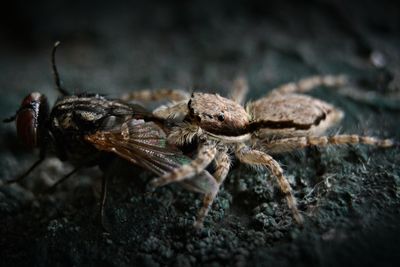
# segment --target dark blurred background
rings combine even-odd
[[[360,71],[375,75],[378,68],[384,88],[393,78],[395,71],[384,72],[398,63],[399,31],[399,6],[393,1],[348,1],[326,0],[284,1],[146,1],[69,1],[57,0],[32,3],[24,1],[9,1],[1,10],[0,22],[1,35],[0,44],[2,79],[2,90],[27,90],[51,86],[48,63],[51,46],[56,39],[63,43],[58,56],[66,87],[99,90],[103,92],[122,91],[138,87],[171,86],[188,88],[193,87],[226,88],[233,77],[240,73],[249,75],[253,84],[260,82],[262,86],[300,78],[308,74],[341,72],[349,69],[357,75]],[[255,88],[262,93],[265,88]]]
[[[239,75],[247,76],[251,88],[248,99],[257,99],[276,85],[317,74],[347,74],[352,80],[350,91],[319,89],[312,94],[336,105],[347,113],[340,132],[364,134],[400,139],[399,119],[400,113],[400,5],[394,1],[352,1],[330,0],[256,1],[235,0],[227,1],[88,1],[66,0],[26,1],[16,0],[1,5],[0,15],[0,110],[3,118],[14,114],[22,98],[33,90],[47,94],[52,104],[57,97],[50,66],[50,54],[54,41],[62,42],[56,56],[64,86],[73,91],[102,93],[114,97],[135,89],[164,87],[213,92],[227,95],[233,79]],[[282,200],[267,175],[236,166],[227,180],[201,233],[194,233],[190,225],[200,203],[200,197],[173,185],[161,189],[152,197],[144,193],[145,183],[153,176],[145,173],[134,179],[127,172],[110,187],[107,216],[111,226],[111,234],[104,234],[96,225],[95,215],[100,173],[95,171],[80,174],[49,198],[39,199],[34,195],[37,186],[62,176],[71,167],[52,158],[22,186],[17,185],[0,189],[0,265],[59,266],[160,266],[169,265],[182,266],[219,265],[242,266],[397,266],[399,258],[400,178],[398,150],[377,150],[360,147],[347,147],[334,150],[315,151],[278,157],[291,181],[307,219],[306,227],[301,231],[294,226]],[[0,128],[1,140],[1,179],[10,179],[28,167],[37,155],[24,149],[15,136],[14,125],[2,124]]]

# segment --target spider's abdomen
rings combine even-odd
[[[306,95],[294,94],[275,94],[260,99],[249,104],[248,109],[252,117],[252,128],[260,138],[277,137],[303,136],[312,135],[321,135],[328,129],[340,121],[343,117],[343,112],[339,110],[332,105],[321,100]]]

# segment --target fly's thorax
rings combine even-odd
[[[126,118],[133,116],[134,112],[133,108],[130,105],[123,102],[110,100],[98,95],[74,95],[61,98],[55,103],[50,116],[51,129],[58,129],[62,131],[75,132],[78,134],[91,133],[95,131],[100,130],[105,127],[110,128],[115,124]]]
[[[199,93],[193,93],[188,105],[189,113],[185,120],[198,125],[200,127],[205,131],[218,135],[234,136],[242,134],[249,124],[249,118],[247,113],[243,107],[237,103],[229,99],[222,97],[217,94]]]
[[[113,110],[121,108],[119,104],[105,98],[99,95],[74,95],[63,97],[57,100],[50,114],[49,121],[49,127],[48,131],[51,136],[51,146],[61,160],[68,160],[74,163],[94,156],[100,152],[84,140],[84,136],[97,131],[111,128],[120,122],[119,116],[113,116]]]

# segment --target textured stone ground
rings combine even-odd
[[[368,265],[393,266],[398,261],[400,186],[399,149],[376,149],[363,146],[348,146],[339,148],[315,149],[278,156],[293,187],[306,220],[305,228],[300,229],[295,226],[283,199],[268,172],[255,171],[243,165],[235,164],[216,201],[203,231],[196,233],[191,226],[202,197],[174,185],[161,188],[152,195],[146,194],[145,187],[152,175],[122,161],[110,187],[106,211],[109,234],[103,233],[96,220],[101,172],[95,169],[81,171],[50,196],[39,197],[39,192],[71,169],[70,165],[51,158],[22,184],[0,188],[0,265],[75,266],[130,266],[140,263],[145,266],[196,266],[200,265],[267,266],[307,266]],[[251,86],[249,100],[261,96],[276,85],[314,74],[345,73],[353,79],[353,85],[343,90],[320,88],[311,94],[332,103],[347,113],[343,123],[332,132],[367,134],[400,140],[399,115],[400,66],[399,9],[388,2],[338,5],[335,1],[320,1],[267,5],[257,1],[251,5],[241,1],[204,5],[199,2],[150,5],[110,6],[101,3],[68,5],[49,1],[29,9],[14,3],[10,10],[13,19],[2,18],[0,78],[2,117],[12,115],[23,97],[33,90],[45,93],[53,103],[57,96],[50,71],[49,57],[52,44],[56,39],[63,42],[58,52],[58,63],[65,87],[72,90],[103,93],[115,97],[134,89],[167,87],[227,94],[233,79],[239,74],[247,75]],[[14,125],[1,124],[0,179],[10,179],[28,167],[38,155],[23,148],[16,138]]]

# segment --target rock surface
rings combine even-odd
[[[247,75],[251,88],[248,99],[256,99],[280,84],[316,74],[348,74],[353,82],[349,88],[335,89],[320,88],[310,93],[333,104],[347,113],[343,123],[332,132],[366,134],[400,140],[400,33],[399,8],[388,2],[377,4],[371,1],[341,5],[333,0],[318,0],[266,5],[262,2],[230,1],[206,4],[199,1],[149,4],[110,5],[95,1],[70,5],[65,1],[50,1],[24,6],[17,1],[7,10],[15,16],[9,19],[2,17],[0,80],[0,106],[4,118],[14,113],[23,97],[33,90],[43,92],[53,103],[56,98],[49,62],[51,47],[55,40],[63,41],[57,55],[64,87],[78,92],[95,92],[117,97],[128,91],[145,88],[174,88],[228,94],[233,79],[240,74]],[[313,149],[278,156],[293,187],[307,222],[301,230],[293,222],[284,200],[268,172],[257,171],[236,163],[215,203],[202,231],[197,232],[191,227],[202,198],[175,185],[165,186],[149,196],[145,188],[152,175],[122,161],[111,184],[106,209],[106,217],[109,233],[103,232],[96,218],[102,172],[96,169],[81,171],[49,196],[40,196],[40,192],[70,170],[71,166],[51,157],[23,183],[0,188],[0,266],[162,266],[168,265],[181,266],[331,266],[344,265],[395,266],[399,259],[400,182],[399,149],[379,149],[362,146],[347,146],[324,149]],[[0,124],[1,159],[0,180],[10,179],[29,167],[38,155],[23,148],[16,137],[14,125]]]

